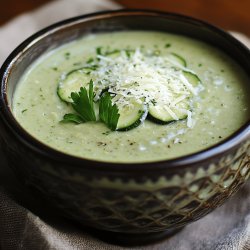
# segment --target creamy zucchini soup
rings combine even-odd
[[[88,35],[81,39],[67,44],[45,55],[30,67],[20,80],[14,95],[13,107],[14,115],[21,125],[32,135],[44,143],[60,151],[76,156],[103,161],[116,162],[148,162],[175,158],[205,149],[228,137],[249,119],[249,109],[247,97],[249,79],[235,62],[217,49],[205,43],[182,36],[158,32],[136,31],[130,31]]]

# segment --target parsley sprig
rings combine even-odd
[[[73,101],[72,106],[74,109],[81,117],[85,122],[90,121],[96,121],[96,117],[94,109],[94,98],[93,85],[93,81],[91,80],[89,84],[89,93],[87,93],[87,89],[82,87],[81,88],[79,93],[78,94],[74,92],[70,94]]]
[[[85,88],[81,87],[80,92],[72,92],[71,97],[73,101],[71,104],[76,113],[65,114],[63,118],[62,122],[71,122],[79,124],[90,121],[97,121],[96,117],[94,105],[94,100],[93,81],[91,80],[89,84],[89,91]],[[120,117],[119,110],[116,104],[112,104],[111,95],[106,91],[101,97],[99,103],[99,113],[100,121],[104,122],[112,131],[116,130],[119,117]]]
[[[110,94],[107,92],[105,92],[101,97],[99,107],[99,114],[100,120],[104,122],[112,131],[116,130],[118,121],[120,116],[119,111],[119,110],[116,104],[112,104],[112,102]]]
[[[72,104],[73,109],[78,113],[76,114],[71,113],[64,115],[63,120],[65,122],[70,122],[81,123],[89,121],[96,121],[96,117],[94,107],[94,96],[93,85],[93,81],[91,80],[89,84],[89,90],[87,93],[87,89],[82,87],[81,86],[80,91],[79,93],[73,92],[71,93],[71,97],[73,101]]]

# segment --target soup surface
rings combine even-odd
[[[236,63],[227,56],[215,48],[202,42],[187,37],[158,32],[134,31],[128,31],[85,36],[81,39],[65,45],[46,54],[30,67],[20,80],[16,89],[13,102],[13,112],[19,123],[34,137],[53,148],[72,155],[95,160],[113,162],[147,162],[170,159],[200,151],[209,147],[228,137],[245,123],[249,118],[250,111],[247,98],[249,79]],[[161,124],[145,118],[147,114],[140,118],[141,125],[127,131],[113,131],[102,122],[94,121],[77,123],[67,122],[61,122],[65,114],[74,112],[72,105],[61,100],[57,94],[58,84],[63,81],[69,72],[92,65],[86,74],[93,80],[95,89],[97,85],[109,80],[118,81],[122,76],[125,82],[129,82],[130,72],[133,76],[138,78],[138,84],[146,84],[146,79],[155,79],[155,75],[166,69],[162,65],[162,59],[174,54],[175,60],[170,69],[177,72],[185,69],[198,77],[200,87],[193,97],[191,106],[184,110],[187,115],[182,117],[172,114],[173,122]],[[97,57],[97,63],[105,65],[105,60],[111,62],[118,60],[107,74],[107,79],[100,79],[102,75],[99,64],[98,73],[92,59]],[[117,67],[123,69],[127,67],[121,64],[127,61],[118,62],[126,55],[131,68],[126,75],[123,71],[120,77]],[[193,89],[180,96],[180,100],[188,98]],[[114,56],[115,52],[122,50],[125,54],[121,56]],[[104,56],[103,51],[111,51],[112,56],[107,59],[107,52]],[[139,57],[140,61],[137,66],[135,62]],[[146,98],[140,98],[141,102],[145,102]],[[143,71],[140,67],[145,67],[145,62],[147,67]],[[158,100],[150,101],[155,105]],[[186,63],[178,62],[178,58]],[[128,88],[133,90],[133,85]],[[183,65],[176,66],[179,63]],[[70,94],[66,97],[70,98]]]

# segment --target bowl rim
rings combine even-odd
[[[130,171],[141,173],[141,170],[165,170],[180,167],[184,168],[189,167],[200,166],[206,162],[213,160],[211,159],[219,158],[224,155],[227,151],[234,149],[249,138],[250,134],[250,119],[242,126],[228,137],[217,143],[205,149],[186,155],[167,160],[152,161],[146,162],[112,162],[89,159],[68,154],[51,147],[40,141],[33,136],[21,126],[15,118],[8,103],[7,96],[7,80],[12,67],[20,54],[45,36],[63,28],[83,22],[93,20],[103,19],[122,16],[142,16],[167,18],[205,27],[216,34],[225,38],[250,58],[250,50],[242,43],[228,33],[221,29],[204,21],[191,17],[179,14],[154,10],[136,9],[121,9],[117,10],[102,11],[78,16],[55,23],[37,32],[28,38],[23,42],[7,57],[0,70],[1,89],[0,90],[0,118],[16,137],[30,149],[47,158],[67,164],[71,167],[79,167],[82,169],[121,171],[129,170]]]

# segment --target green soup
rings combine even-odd
[[[249,92],[249,79],[239,66],[226,55],[217,49],[200,41],[194,40],[187,37],[158,32],[130,31],[128,32],[117,32],[86,36],[81,39],[65,45],[39,58],[26,72],[20,80],[14,95],[13,108],[14,115],[23,128],[40,141],[53,148],[68,154],[80,157],[102,161],[131,163],[132,162],[149,162],[170,159],[194,153],[207,148],[225,139],[242,126],[249,118],[250,113],[247,96]],[[103,50],[115,52],[121,50],[126,51],[130,61],[134,51],[144,50],[147,60],[153,54],[158,61],[168,55],[178,54],[185,61],[190,72],[195,72],[201,81],[202,89],[197,95],[196,100],[190,109],[192,115],[191,122],[189,117],[166,124],[157,124],[148,119],[142,122],[139,126],[128,131],[111,131],[103,122],[86,122],[81,124],[60,122],[66,113],[72,113],[72,106],[60,100],[57,94],[58,82],[70,71],[83,67],[86,62],[90,62],[99,53],[101,59],[105,60],[105,56],[101,55]],[[133,77],[137,77],[140,84],[144,84],[144,80],[148,73],[153,79],[151,68],[159,73],[153,62],[149,72],[145,72],[133,70],[137,65],[132,65],[130,71]],[[113,72],[109,70],[109,77],[119,77],[119,72]],[[96,67],[89,69],[88,75],[95,74]],[[122,74],[125,80],[131,76]],[[101,79],[95,78],[94,85]],[[116,60],[114,56],[110,59]]]

